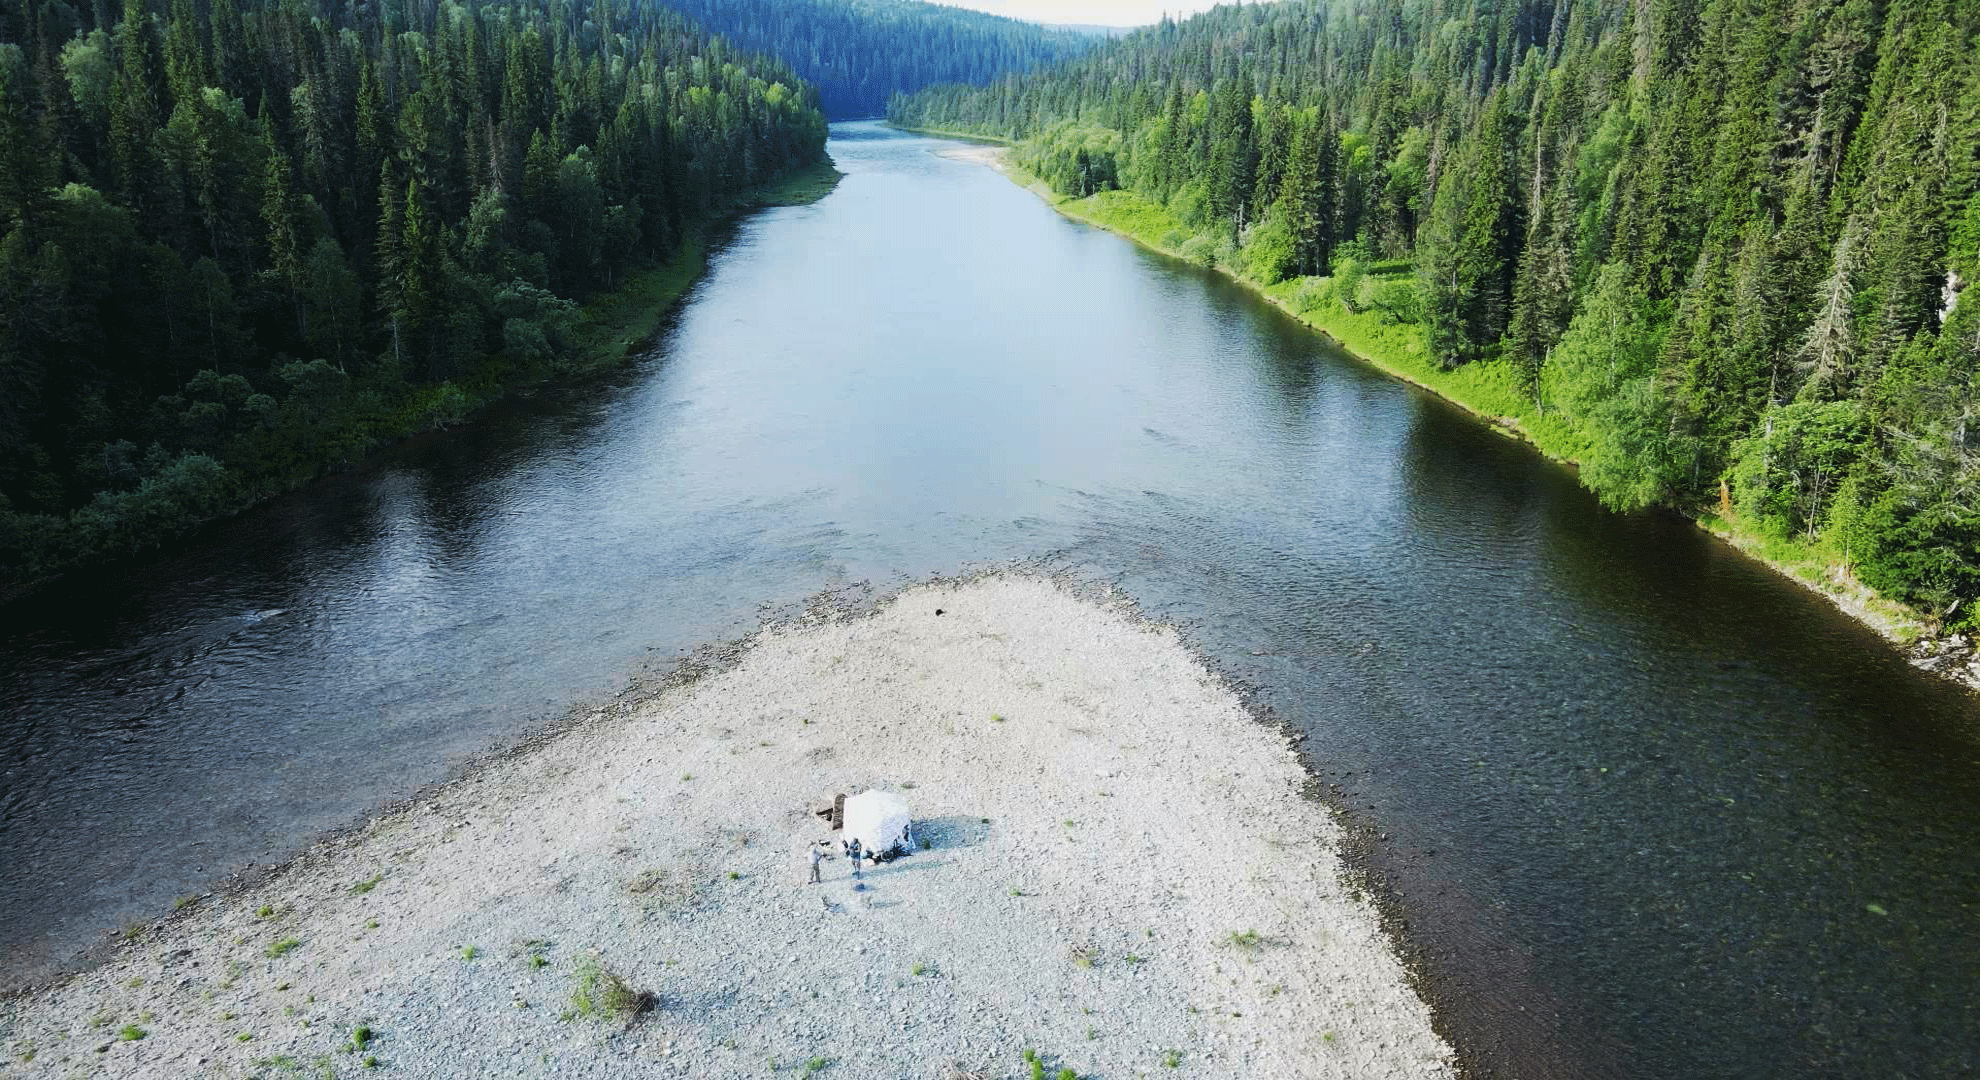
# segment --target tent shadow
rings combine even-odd
[[[879,865],[867,865],[863,870],[864,879],[872,879],[896,874],[907,871],[931,869],[947,864],[945,860],[922,859],[918,861],[912,857],[905,856],[889,860]]]
[[[913,835],[918,845],[925,845],[928,850],[965,847],[979,843],[990,834],[991,825],[981,818],[953,815],[915,820],[912,825]]]

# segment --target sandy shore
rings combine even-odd
[[[1281,736],[1255,721],[1168,631],[1027,576],[914,587],[870,615],[764,630],[729,669],[595,715],[533,751],[496,760],[430,798],[320,846],[253,891],[209,902],[126,944],[111,961],[62,985],[0,1006],[1,1076],[678,1076],[1009,1077],[1030,1075],[1024,1051],[1035,1051],[1050,1077],[1432,1077],[1452,1075],[1451,1057],[1366,902],[1342,879],[1336,822],[1299,792],[1304,777]],[[830,833],[813,808],[872,785],[910,799],[926,850],[869,871],[856,891],[843,858],[826,862],[824,885],[804,884],[803,845]],[[598,962],[655,1002],[639,1016],[583,1008],[574,996]]]
[[[982,144],[956,144],[943,147],[935,151],[940,156],[955,160],[989,167],[1003,174],[1009,175],[1008,160],[1011,148],[1005,146]]]

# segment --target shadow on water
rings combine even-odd
[[[834,128],[842,184],[817,205],[768,211],[743,222],[646,362],[597,384],[538,393],[206,532],[196,544],[11,605],[0,642],[0,937],[11,982],[43,969],[121,921],[160,911],[242,862],[276,860],[315,833],[444,775],[453,764],[638,671],[753,628],[761,610],[826,590],[1029,558],[1122,588],[1300,731],[1315,781],[1369,831],[1367,860],[1456,1041],[1483,1074],[1520,1077],[1943,1076],[1979,1074],[1980,980],[1980,709],[1820,601],[1670,517],[1603,512],[1566,471],[1421,393],[1376,374],[1233,284],[1063,219],[992,172],[933,155],[933,142],[859,124]]]
[[[1316,464],[1249,447],[1278,477],[1201,501],[1158,492],[1087,498],[1090,528],[1067,562],[1115,580],[1152,612],[1176,621],[1271,712],[1310,733],[1306,764],[1377,841],[1366,858],[1453,1034],[1484,1076],[1959,1075],[1974,1069],[1975,999],[1945,990],[1980,973],[1980,877],[1967,857],[1980,817],[1980,714],[1973,697],[1911,669],[1888,644],[1829,605],[1669,514],[1603,512],[1567,471],[1444,404],[1415,394],[1400,440],[1381,461],[1355,455],[1351,430]],[[1374,387],[1321,361],[1318,380],[1277,383],[1261,361],[1257,381],[1282,389],[1280,407],[1326,413],[1294,429],[1392,413],[1396,387]]]

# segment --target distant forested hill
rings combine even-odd
[[[1023,159],[1064,193],[1123,187],[1165,207],[1195,232],[1188,249],[1267,283],[1305,274],[1347,311],[1378,312],[1446,370],[1475,365],[1520,393],[1582,463],[1581,478],[1611,506],[1717,507],[1755,530],[1823,550],[1875,587],[1952,626],[1980,627],[1980,311],[1980,95],[1980,5],[1964,0],[1508,0],[1456,5],[1419,0],[1308,1],[1234,6],[1138,32],[1047,73],[930,89],[892,103],[897,122],[1029,139]]]
[[[129,550],[360,450],[374,437],[460,413],[472,398],[561,367],[573,349],[574,303],[674,254],[694,227],[745,189],[820,158],[826,128],[813,91],[781,63],[737,52],[664,8],[606,0],[30,0],[0,5],[0,582],[23,579],[80,558]]]
[[[1077,56],[1097,39],[1071,30],[1052,30],[1018,20],[912,0],[658,0],[744,47],[777,56],[818,87],[822,109],[833,119],[880,116],[892,94],[917,90],[932,83],[984,81],[1007,73],[1027,71]]]

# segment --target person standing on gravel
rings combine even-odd
[[[813,842],[808,849],[809,873],[808,883],[821,883],[822,881],[820,865],[824,856],[819,844]]]
[[[856,879],[861,878],[861,869],[862,847],[861,841],[855,837],[850,842],[848,850],[852,868],[852,877]]]

